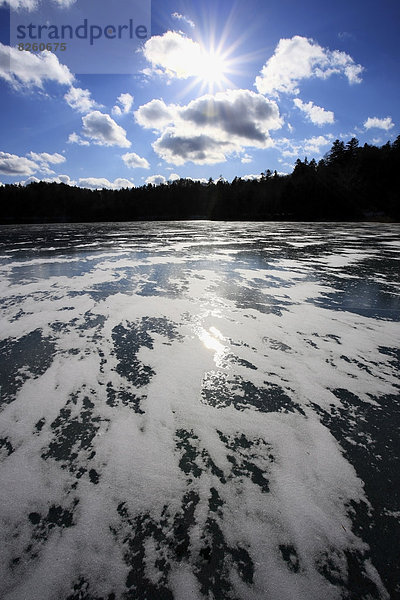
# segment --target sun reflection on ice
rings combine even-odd
[[[217,367],[222,368],[227,368],[227,359],[229,352],[228,346],[223,343],[225,339],[221,332],[216,327],[212,326],[207,330],[200,326],[196,326],[194,331],[206,349],[214,351],[214,361]]]

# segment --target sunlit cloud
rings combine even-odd
[[[215,89],[225,89],[228,85],[232,85],[227,76],[232,72],[234,61],[229,58],[231,51],[225,51],[221,48],[209,47],[186,36],[182,32],[168,31],[162,35],[151,37],[144,45],[143,52],[146,59],[152,66],[150,70],[144,71],[148,74],[164,75],[170,79],[183,79],[194,78],[194,83],[191,87],[197,83],[201,86],[202,91],[207,90],[211,92]]]
[[[126,166],[130,168],[140,168],[149,169],[150,165],[146,158],[141,157],[132,151],[131,153],[127,153],[121,156]]]
[[[32,87],[43,88],[44,81],[53,81],[62,85],[72,85],[74,78],[68,67],[60,63],[55,53],[45,51],[35,54],[28,51],[20,51],[15,48],[5,45],[0,42],[0,77],[16,89],[30,88]]]
[[[3,174],[12,176],[13,175],[30,175],[37,171],[38,167],[36,163],[32,160],[27,158],[12,154],[4,152],[0,152],[0,173]]]
[[[191,27],[191,28],[195,28],[195,23],[189,18],[179,13],[175,12],[171,15],[172,18],[185,23]]]
[[[148,184],[154,185],[158,185],[166,183],[167,180],[166,179],[163,175],[155,174],[156,175],[152,175],[146,178],[145,183]]]
[[[326,124],[330,124],[334,123],[334,113],[330,111],[316,105],[311,101],[307,103],[302,102],[302,100],[296,97],[293,101],[295,106],[300,110],[307,116],[308,120],[315,124],[320,126]]]
[[[91,111],[99,105],[91,98],[91,93],[88,89],[84,89],[78,88],[72,86],[64,96],[64,98],[69,106],[75,110],[81,113],[86,113]]]
[[[280,149],[282,157],[301,157],[313,155],[321,155],[325,148],[331,144],[334,138],[333,134],[325,134],[327,135],[314,136],[300,140],[293,141],[293,140],[287,138],[283,138],[276,140],[276,146]]]
[[[125,188],[130,188],[134,187],[134,183],[128,179],[120,178],[116,179],[112,182],[105,178],[88,177],[86,178],[80,178],[78,183],[80,187],[91,189],[112,189],[110,190]]]
[[[11,9],[16,11],[23,10],[34,11],[37,7],[40,0],[0,0],[0,7],[10,7]]]
[[[274,146],[269,131],[281,128],[283,123],[277,104],[250,90],[229,90],[215,94],[202,96],[186,105],[167,105],[161,100],[154,100],[138,109],[135,113],[136,120],[144,127],[157,129],[163,133],[153,144],[154,151],[168,162],[179,165],[189,161],[199,164],[211,164],[225,161],[230,154],[243,152],[245,146],[264,148]]]
[[[89,146],[90,144],[91,143],[87,140],[85,140],[79,136],[76,132],[74,132],[70,134],[68,138],[67,143],[74,143],[83,146]]]
[[[281,39],[278,44],[273,55],[266,63],[255,81],[255,86],[260,93],[269,94],[276,96],[281,93],[294,94],[299,94],[299,83],[303,80],[313,78],[326,79],[334,74],[344,75],[348,80],[352,84],[361,82],[361,74],[364,69],[361,65],[355,63],[352,57],[344,52],[337,50],[332,51],[321,46],[313,40],[297,35],[290,39]]]
[[[134,97],[129,93],[122,93],[117,99],[117,103],[113,106],[112,110],[112,114],[116,116],[120,116],[129,113],[132,107],[134,101]]]
[[[382,118],[374,117],[370,117],[364,122],[364,126],[366,130],[373,128],[384,129],[382,130],[388,131],[394,127],[395,125],[393,122],[391,117]]]
[[[56,153],[51,154],[46,152],[38,153],[31,151],[25,157],[0,151],[0,173],[12,176],[13,175],[26,175],[30,176],[37,172],[41,172],[47,174],[53,174],[54,172],[48,165],[56,165],[64,163],[66,159],[63,155]]]
[[[112,146],[128,147],[132,144],[126,137],[126,131],[120,126],[107,114],[102,113],[99,111],[93,111],[82,118],[83,126],[82,132],[84,136],[94,141],[97,145]]]
[[[66,157],[58,153],[51,154],[44,152],[40,153],[30,152],[27,155],[29,159],[33,160],[37,165],[37,170],[43,173],[49,174],[53,174],[54,172],[49,165],[55,165],[60,164],[66,161]]]

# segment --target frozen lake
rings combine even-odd
[[[0,596],[2,600],[342,600],[400,599],[400,383],[400,225],[375,224],[216,223],[201,221],[159,223],[9,226],[0,228]]]

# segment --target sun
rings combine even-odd
[[[229,70],[228,62],[222,53],[214,50],[207,51],[206,49],[203,49],[199,57],[198,64],[194,65],[194,70],[198,81],[211,92],[216,88],[222,89],[227,81],[227,73]]]

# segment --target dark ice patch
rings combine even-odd
[[[340,278],[332,276],[323,276],[324,282],[332,287],[332,292],[324,292],[316,298],[308,299],[306,301],[326,309],[339,311],[346,311],[370,318],[398,321],[400,314],[400,297],[392,293],[392,289],[384,284],[375,282],[373,278],[376,272],[366,272],[365,277],[360,277],[360,268],[350,266],[342,270],[352,274],[357,273],[356,278]],[[379,266],[379,271],[382,270],[382,260]]]
[[[280,545],[279,548],[281,555],[287,566],[289,570],[296,573],[300,570],[300,563],[298,555],[296,550],[293,545]]]
[[[366,571],[365,566],[366,555],[356,550],[346,550],[342,552],[332,548],[331,550],[323,553],[317,557],[315,564],[317,571],[330,583],[337,587],[343,587],[343,593],[342,598],[349,600],[357,600],[361,599],[376,600],[382,600],[382,595],[375,582],[369,576]]]
[[[190,490],[184,494],[182,501],[181,511],[177,512],[173,521],[173,536],[171,544],[173,545],[177,560],[180,561],[188,558],[189,554],[190,540],[190,530],[195,526],[195,512],[200,500],[198,493],[193,490]]]
[[[86,465],[96,454],[93,449],[92,442],[101,426],[102,418],[93,415],[94,404],[84,392],[71,395],[66,405],[60,412],[58,416],[51,425],[54,435],[53,439],[50,443],[46,451],[41,454],[44,460],[51,458],[61,463],[62,468],[66,468],[77,475],[78,480],[87,470]],[[78,407],[78,416],[72,416],[73,407]]]
[[[239,600],[237,596],[233,595],[231,571],[233,567],[236,570],[242,581],[250,585],[253,583],[254,569],[254,564],[247,550],[242,546],[230,547],[227,543],[217,519],[209,515],[206,522],[201,538],[202,547],[199,552],[199,559],[195,566],[194,572],[200,584],[200,590],[203,595],[208,598],[230,598]]]
[[[30,541],[24,549],[21,556],[17,556],[12,559],[12,565],[15,567],[24,564],[29,560],[31,561],[37,559],[41,552],[44,545],[50,536],[52,531],[55,529],[61,530],[75,526],[74,517],[75,510],[80,500],[75,498],[72,502],[69,507],[64,507],[59,505],[53,504],[49,507],[47,513],[43,514],[35,511],[28,513],[27,520],[30,525]]]
[[[107,393],[107,398],[106,402],[109,406],[114,407],[122,405],[122,406],[126,406],[132,409],[139,414],[144,414],[144,411],[141,407],[141,403],[146,399],[145,395],[138,396],[126,387],[121,387],[117,390],[114,389],[112,383],[108,382],[106,387]]]
[[[90,585],[86,579],[81,576],[76,583],[73,584],[73,592],[66,597],[65,600],[116,600],[116,596],[113,592],[103,596],[92,595],[90,588]]]
[[[167,552],[163,552],[162,546],[166,545],[166,536],[162,526],[155,521],[146,513],[132,518],[129,513],[125,503],[121,503],[117,510],[122,522],[121,530],[112,530],[116,537],[122,534],[124,561],[130,569],[125,583],[127,590],[122,597],[127,600],[141,598],[148,600],[173,600],[173,595],[168,586],[168,576],[171,569],[171,565],[167,557]],[[154,566],[160,575],[156,584],[150,580],[146,573],[146,554],[145,547],[146,541],[151,538],[155,541],[157,555]]]
[[[126,581],[127,591],[121,596],[125,599],[173,600],[173,594],[169,587],[169,576],[173,564],[184,561],[189,564],[200,585],[202,594],[209,598],[227,598],[239,600],[233,593],[232,582],[232,569],[235,569],[242,581],[250,586],[253,582],[254,565],[247,549],[242,545],[229,546],[224,537],[220,524],[222,502],[216,489],[211,487],[210,494],[208,515],[200,533],[201,548],[197,551],[190,547],[190,541],[192,530],[200,525],[196,522],[195,512],[200,500],[198,493],[190,489],[182,498],[182,507],[174,516],[169,513],[168,506],[164,507],[158,521],[146,513],[131,517],[125,503],[122,503],[116,508],[121,520],[120,525],[110,529],[118,541],[123,544],[124,561],[130,569]],[[156,553],[146,557],[146,545],[150,539]],[[148,573],[149,562],[156,575],[156,582],[149,580]]]
[[[0,405],[3,403],[7,404],[15,400],[16,394],[28,378],[37,378],[45,373],[50,366],[52,362],[55,351],[55,344],[51,339],[43,337],[42,333],[40,329],[36,329],[28,334],[19,338],[10,338],[0,341]]]
[[[266,387],[256,387],[252,382],[245,380],[240,376],[231,376],[227,373],[220,371],[210,371],[205,374],[203,380],[201,394],[201,401],[216,408],[223,408],[232,405],[238,410],[253,409],[262,412],[299,412],[304,415],[304,411],[297,403],[293,402],[280,386],[272,383],[266,384]]]
[[[391,597],[396,598],[400,576],[400,566],[397,550],[400,537],[400,524],[393,514],[400,511],[400,449],[399,445],[400,425],[400,395],[390,395],[372,398],[376,404],[363,401],[354,394],[345,389],[336,389],[332,391],[341,402],[341,406],[332,406],[328,412],[317,405],[313,407],[319,415],[323,424],[328,427],[343,449],[346,459],[352,464],[360,478],[364,483],[365,491],[372,506],[372,512],[362,503],[353,503],[349,508],[349,515],[352,519],[354,532],[369,544],[371,559]],[[361,575],[355,576],[350,580],[359,587],[364,579]],[[357,572],[354,562],[357,558],[351,557],[353,573]]]
[[[112,332],[112,337],[114,345],[114,350],[118,363],[116,371],[124,377],[136,387],[141,387],[147,385],[156,372],[149,366],[142,363],[136,356],[142,346],[150,349],[154,349],[153,339],[150,333],[156,333],[168,339],[164,343],[169,345],[173,339],[182,339],[177,330],[177,325],[164,317],[156,318],[144,317],[136,323],[127,323],[125,328],[122,324],[115,327]]]
[[[269,481],[267,477],[268,467],[270,463],[274,462],[274,458],[272,454],[272,447],[260,438],[250,440],[243,434],[235,436],[226,435],[217,430],[218,435],[228,450],[227,459],[231,464],[231,473],[227,479],[248,477],[255,485],[260,487],[263,493],[269,492]]]
[[[12,444],[8,438],[9,437],[3,437],[5,438],[0,438],[0,461],[2,456],[7,457],[11,455],[14,451]]]
[[[176,430],[176,446],[181,454],[179,465],[180,469],[187,475],[190,480],[200,477],[202,473],[209,471],[214,475],[219,478],[222,483],[225,483],[226,481],[223,471],[217,467],[205,448],[200,448],[199,438],[192,431],[188,431],[183,429]]]

